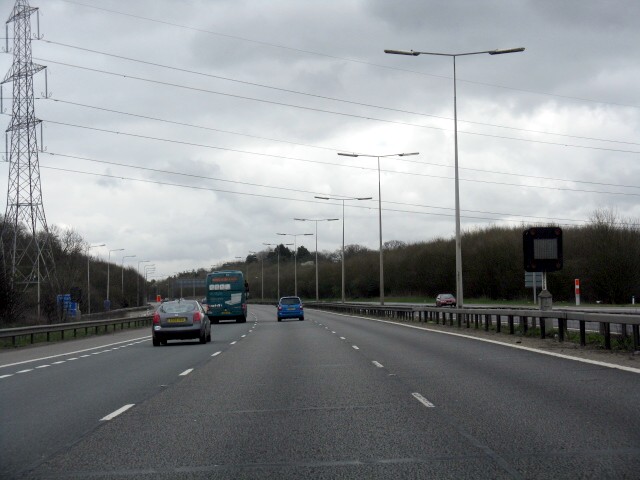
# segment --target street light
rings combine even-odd
[[[156,265],[154,264],[143,266],[145,278],[145,295],[148,299],[147,289],[148,277],[147,278],[148,273],[155,273],[156,267],[155,269]]]
[[[140,306],[139,285],[140,273],[139,271],[140,269],[140,264],[150,262],[150,260],[143,260],[138,262],[136,279],[137,277],[137,298],[136,296],[137,302],[137,306]]]
[[[297,236],[311,236],[314,234],[310,233],[289,234],[287,233],[277,233],[277,235],[286,236],[290,236],[294,237],[294,295],[296,296],[298,295],[297,290]]]
[[[107,245],[105,243],[101,244],[93,245],[88,245],[87,250],[87,299],[88,306],[87,304],[88,312],[86,313],[90,314],[91,312],[90,293],[90,264],[89,249],[98,247],[105,246]]]
[[[356,201],[371,200],[373,197],[331,197],[315,196],[315,198],[325,200],[336,200],[342,202],[342,267],[342,302],[345,303],[345,222],[345,201],[350,201],[354,200]]]
[[[109,302],[109,297],[110,277],[110,258],[111,252],[119,251],[123,251],[124,249],[125,248],[121,248],[119,249],[115,249],[109,250],[108,255],[108,261],[107,265],[108,269],[107,274],[107,286],[106,301]],[[109,310],[110,308],[110,302],[109,304]]]
[[[249,269],[248,271],[249,260],[248,262],[249,257],[247,257],[247,280],[249,280]],[[251,255],[256,255],[257,257],[257,252],[253,251],[249,251],[250,256]]]
[[[298,218],[294,218],[294,220],[299,221],[306,221],[315,222],[315,231],[316,229],[315,236],[316,243],[315,254],[315,269],[316,291],[316,301],[319,302],[319,292],[318,269],[318,222],[325,221],[338,221],[338,218],[322,219],[312,219]]]
[[[134,258],[137,256],[135,255],[129,255],[127,256],[123,256],[122,258],[121,273],[122,271],[121,288],[121,292],[124,302],[125,297],[124,292],[124,260],[127,258]]]
[[[461,243],[460,222],[459,178],[458,167],[458,150],[457,127],[457,110],[456,87],[456,57],[480,54],[486,54],[495,55],[521,52],[526,49],[520,46],[519,48],[501,49],[453,54],[430,52],[394,50],[384,50],[385,53],[390,54],[417,56],[422,54],[426,55],[447,56],[453,58],[453,90],[454,112],[454,149],[455,161],[454,165],[455,173],[455,211],[456,233],[456,300],[459,307],[463,307],[463,288],[462,265]]]
[[[263,243],[263,245],[269,246],[273,246],[277,247],[275,249],[277,253],[277,298],[279,301],[280,297],[280,269],[279,264],[280,252],[279,245],[275,244]],[[285,246],[290,246],[294,244],[292,243],[286,243],[282,245]]]
[[[383,155],[352,154],[346,153],[337,153],[341,156],[356,157],[364,157],[377,158],[378,179],[379,195],[378,199],[379,207],[379,234],[380,266],[379,270],[380,274],[380,305],[384,305],[384,285],[383,262],[382,226],[381,213],[381,185],[380,162],[380,158],[398,156],[400,157],[418,155],[420,152],[413,152],[411,153],[399,153]]]

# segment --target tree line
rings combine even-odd
[[[548,274],[548,288],[556,301],[574,301],[574,279],[581,279],[581,301],[585,303],[629,304],[633,295],[640,302],[640,222],[621,219],[614,211],[595,211],[588,223],[580,226],[563,227],[563,270]],[[205,296],[204,278],[210,269],[202,268],[183,272],[167,279],[146,282],[135,266],[124,266],[88,256],[88,245],[77,232],[52,227],[50,231],[56,268],[57,283],[44,286],[41,295],[41,322],[65,321],[56,302],[56,294],[76,292],[82,313],[104,311],[108,269],[110,274],[111,309],[143,304],[156,297]],[[465,299],[510,300],[531,300],[532,292],[524,286],[523,231],[530,226],[516,227],[492,226],[464,231],[462,235],[462,258]],[[384,243],[385,297],[433,298],[439,293],[455,293],[455,238],[438,238],[430,241],[411,243],[395,240]],[[249,281],[251,299],[277,300],[279,277],[280,296],[293,295],[297,275],[297,293],[304,299],[316,299],[315,253],[300,245],[296,252],[282,245],[247,256],[244,262],[219,264],[216,269],[241,269]],[[347,245],[345,249],[345,293],[347,300],[376,300],[379,295],[379,252],[359,245]],[[33,289],[23,290],[12,284],[5,260],[0,277],[0,327],[36,323],[34,313],[37,300]],[[320,300],[340,299],[342,287],[342,250],[318,252],[318,289]],[[87,268],[90,272],[90,292],[87,291]]]
[[[563,269],[547,275],[548,289],[556,301],[574,301],[574,279],[581,279],[581,301],[586,303],[629,304],[634,296],[640,302],[640,222],[621,219],[615,212],[603,210],[594,212],[589,222],[580,226],[563,227]],[[516,227],[492,226],[465,231],[462,235],[462,261],[465,299],[510,300],[528,300],[533,298],[532,289],[525,288],[523,244],[523,233],[529,226]],[[455,238],[439,238],[427,242],[407,243],[397,240],[385,242],[383,249],[385,297],[410,297],[433,298],[439,293],[455,293]],[[345,294],[348,299],[376,300],[379,296],[379,250],[371,250],[359,245],[350,245],[345,248]],[[277,251],[264,251],[247,257],[245,266],[235,265],[245,271],[248,267],[252,298],[277,298]],[[339,299],[341,295],[341,251],[318,253],[319,299]],[[302,247],[298,247],[297,284],[298,295],[307,299],[315,299],[315,254]],[[280,244],[280,295],[294,294],[294,280],[293,253]]]

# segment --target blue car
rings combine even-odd
[[[290,318],[297,318],[301,321],[305,320],[304,319],[304,313],[303,306],[302,302],[300,298],[296,296],[291,296],[287,297],[282,297],[279,301],[277,308],[277,319],[279,322],[283,319]]]

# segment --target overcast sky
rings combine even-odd
[[[633,0],[432,1],[428,0],[136,0],[30,0],[30,6],[39,8],[41,40],[33,40],[33,62],[47,66],[49,99],[44,99],[44,71],[35,76],[36,116],[44,121],[44,152],[39,155],[44,205],[48,224],[77,231],[90,244],[107,244],[90,252],[105,260],[112,248],[111,261],[137,266],[139,261],[151,260],[160,276],[211,266],[266,249],[263,243],[293,242],[275,233],[315,233],[315,224],[292,219],[342,218],[342,202],[319,200],[314,196],[373,197],[370,201],[345,202],[345,242],[378,249],[378,159],[337,156],[338,151],[375,155],[419,152],[419,156],[381,158],[382,241],[421,242],[455,235],[453,62],[451,57],[386,55],[384,49],[459,53],[525,46],[524,53],[463,56],[456,60],[461,219],[463,231],[493,225],[525,226],[538,223],[585,224],[596,209],[605,208],[638,222],[640,210],[640,2]],[[318,250],[335,251],[342,246],[342,221],[318,223]],[[14,0],[0,0],[0,18],[8,20]],[[2,53],[0,60],[2,79],[12,64],[12,54]],[[8,163],[1,163],[0,186],[7,188]],[[9,125],[10,104],[6,99],[0,127]],[[313,252],[316,240],[309,236],[296,239]],[[4,98],[11,96],[11,83],[4,85]]]

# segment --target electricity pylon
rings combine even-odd
[[[13,96],[12,117],[6,132],[10,134],[9,165],[7,201],[1,238],[4,268],[14,289],[25,290],[37,284],[38,308],[38,315],[40,315],[40,294],[41,284],[55,281],[55,267],[49,231],[47,225],[42,198],[36,131],[36,127],[41,121],[35,117],[34,106],[33,75],[46,67],[32,63],[31,28],[31,16],[37,9],[29,6],[28,0],[16,0],[15,5],[6,24],[13,22],[14,32],[13,64],[1,83],[13,82]]]

